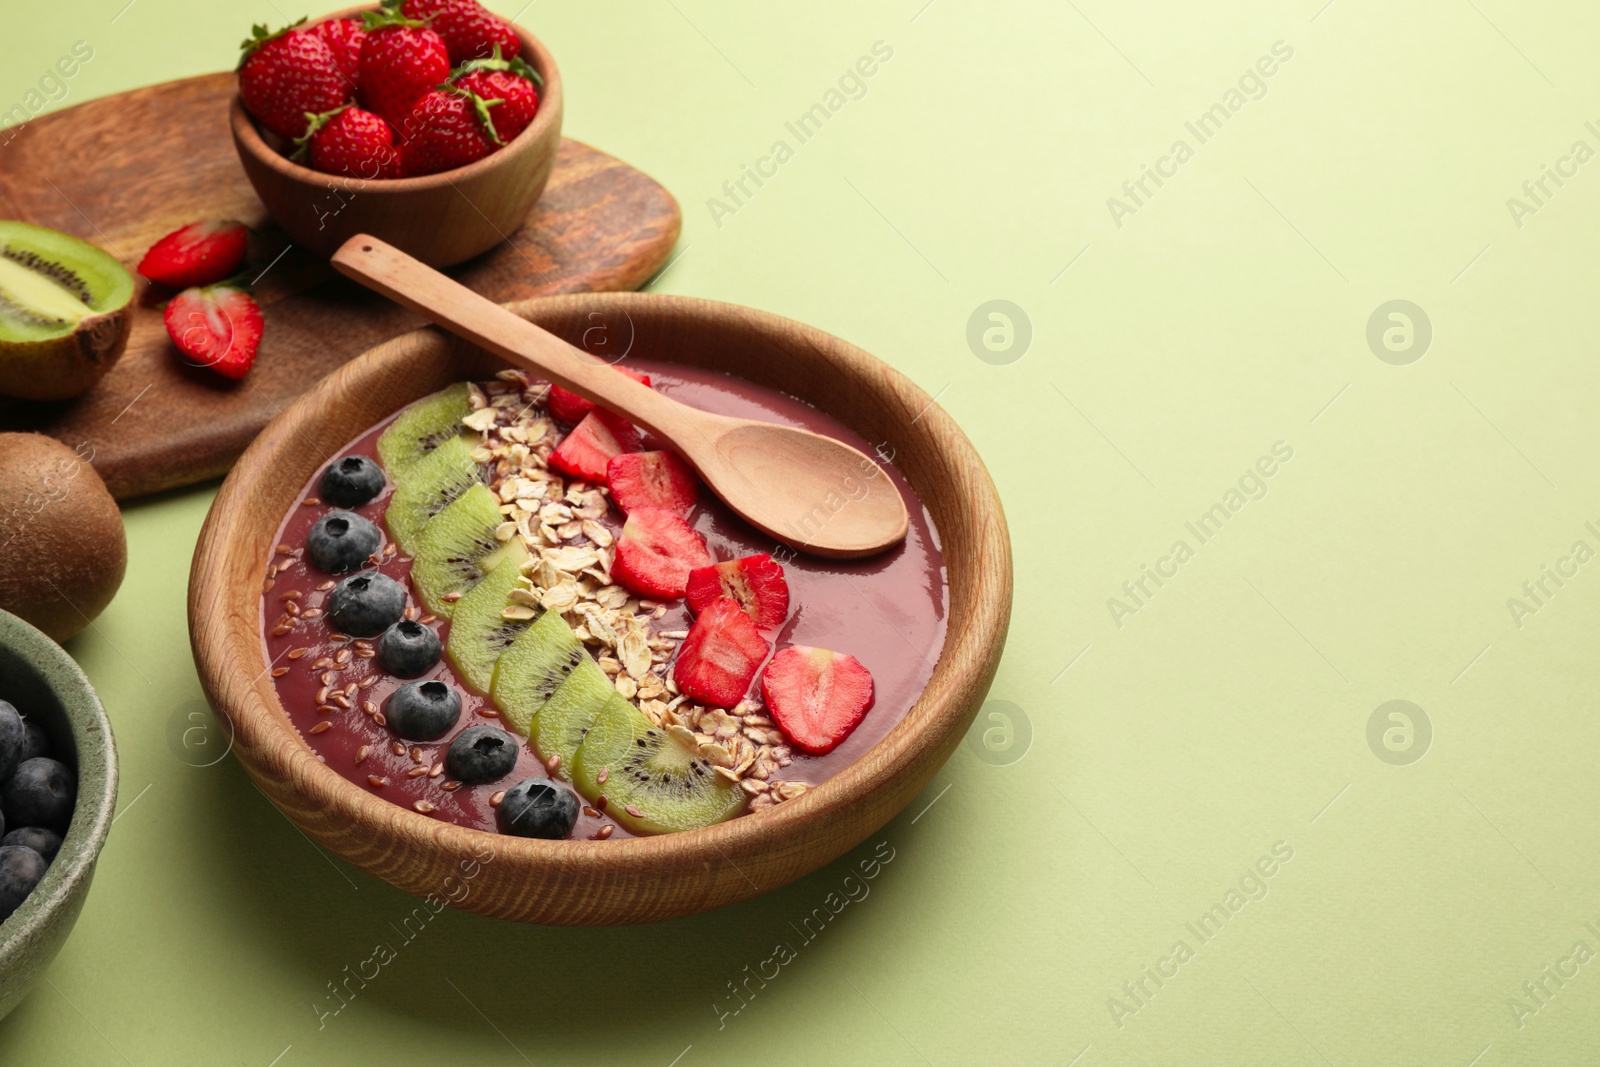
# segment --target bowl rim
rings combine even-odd
[[[324,843],[362,867],[376,861],[362,846],[399,839],[429,842],[428,849],[447,855],[476,854],[487,842],[499,861],[537,869],[646,872],[659,865],[717,867],[806,847],[817,823],[849,818],[848,810],[919,776],[925,784],[960,743],[997,668],[1009,621],[1012,590],[1010,544],[998,493],[974,448],[948,415],[910,380],[866,351],[825,331],[767,312],[694,297],[610,292],[534,298],[507,306],[530,319],[541,310],[617,308],[639,322],[657,315],[706,319],[725,329],[744,328],[787,337],[786,345],[808,347],[863,381],[874,380],[891,393],[908,423],[920,410],[921,436],[936,443],[933,461],[967,487],[975,525],[996,536],[974,539],[969,613],[956,621],[952,586],[951,621],[929,682],[900,722],[856,760],[798,798],[709,826],[657,836],[601,841],[540,841],[476,830],[425,815],[363,789],[320,761],[286,714],[265,671],[239,671],[240,656],[261,657],[261,584],[246,582],[220,596],[209,582],[228,572],[254,537],[263,553],[247,553],[249,573],[257,573],[283,515],[272,515],[272,529],[252,533],[230,516],[243,513],[257,479],[320,420],[334,398],[387,361],[405,359],[405,345],[419,334],[446,335],[430,326],[372,348],[319,382],[275,417],[237,463],[214,500],[197,545],[188,594],[191,638],[202,685],[235,734],[234,752],[252,776],[301,798],[311,795],[342,832]],[[814,864],[783,879],[735,896],[728,903],[769,891],[816,868]],[[839,849],[846,848],[911,802],[910,791],[881,819]],[[940,545],[948,550],[950,534],[936,522]],[[369,840],[352,842],[349,830],[357,825]],[[583,919],[576,922],[627,922],[635,919]],[[709,904],[669,912],[687,915]]]
[[[54,669],[64,672],[68,685],[49,684],[61,703],[80,757],[74,771],[79,789],[68,830],[44,878],[0,929],[16,924],[0,941],[0,975],[27,939],[18,933],[50,922],[54,913],[70,907],[91,877],[115,815],[119,775],[117,750],[111,724],[97,693],[80,666],[62,647],[22,618],[0,609],[0,641],[35,670]],[[105,756],[103,773],[86,778],[82,771],[82,751],[103,746]]]
[[[544,80],[535,118],[519,135],[495,152],[464,167],[429,175],[391,179],[374,179],[324,173],[295,162],[270,147],[255,120],[244,107],[239,93],[235,91],[230,98],[229,121],[237,145],[258,161],[287,180],[324,187],[331,181],[346,187],[357,186],[363,195],[393,196],[435,189],[473,179],[497,168],[535,148],[560,123],[564,109],[563,81],[552,52],[536,37],[515,21],[504,20],[522,42],[524,56]],[[337,19],[356,17],[362,12],[378,10],[373,4],[362,4],[310,19],[297,28],[306,28]]]

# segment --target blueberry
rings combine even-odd
[[[0,699],[0,784],[4,783],[23,760],[26,734],[24,721],[13,705]]]
[[[514,769],[518,756],[518,743],[512,736],[504,731],[488,725],[474,725],[466,729],[453,740],[447,752],[445,763],[448,774],[453,778],[469,784],[489,782],[503,777]]]
[[[329,594],[327,604],[328,622],[340,632],[357,637],[375,637],[402,618],[406,604],[406,590],[399,582],[380,573],[372,572],[344,578]]]
[[[52,754],[53,746],[48,733],[42,723],[37,720],[25,718],[23,722],[25,733],[20,762],[40,756],[48,756]],[[4,775],[0,775],[0,781],[3,781]]]
[[[52,862],[58,853],[63,839],[53,831],[37,827],[24,827],[10,831],[0,839],[0,846],[25,846],[34,850],[48,863]]]
[[[76,797],[76,776],[72,770],[58,761],[47,757],[37,757],[20,763],[13,775],[0,790],[0,801],[6,822],[15,827],[40,827],[60,832],[66,828],[71,816]]]
[[[21,905],[45,874],[48,864],[37,852],[25,846],[12,845],[0,847],[0,922],[4,921]]]
[[[334,462],[324,472],[319,485],[319,494],[323,500],[341,507],[355,507],[370,502],[381,493],[386,483],[384,472],[371,458],[363,455],[350,455]]]
[[[461,699],[459,693],[443,682],[434,680],[409,683],[395,691],[388,699],[385,713],[389,726],[399,737],[419,741],[431,741],[440,738],[455,726],[461,711]]]
[[[306,547],[309,558],[318,569],[331,574],[345,573],[360,568],[379,547],[382,539],[381,532],[373,522],[351,512],[335,510],[323,515],[312,527],[307,537]]]
[[[378,666],[396,677],[415,678],[425,673],[438,663],[443,648],[436,631],[413,620],[402,620],[385,630],[376,646],[376,659]]]
[[[569,789],[543,778],[528,778],[508,790],[496,812],[498,825],[501,833],[523,837],[559,840],[569,836],[577,820],[580,804],[575,794]]]

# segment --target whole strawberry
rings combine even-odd
[[[421,21],[409,19],[391,10],[364,13],[366,35],[361,50],[359,79],[364,100],[370,109],[398,128],[425,94],[446,79],[450,70],[449,54],[441,37]]]
[[[312,27],[330,47],[341,73],[352,90],[359,85],[359,59],[365,32],[359,19],[352,18],[325,20]]]
[[[263,330],[263,318],[259,306],[247,292],[230,285],[185,289],[168,303],[164,312],[164,324],[171,339],[189,362],[206,367],[230,379],[244,378],[254,364]]]
[[[401,9],[406,16],[415,19],[428,19],[430,27],[440,34],[447,46],[451,63],[457,65],[470,59],[488,57],[497,46],[506,58],[516,57],[520,51],[520,41],[507,23],[484,7],[476,0],[404,0]]]
[[[420,100],[409,117],[401,149],[403,172],[410,177],[437,173],[463,167],[484,157],[501,147],[488,112],[494,104],[464,89],[445,88],[431,91]]]
[[[492,109],[493,125],[501,141],[509,144],[534,120],[540,101],[537,85],[542,81],[532,67],[520,59],[502,60],[497,53],[494,58],[469,61],[452,74],[451,83],[484,99],[501,101]]]
[[[252,37],[241,44],[243,54],[238,73],[240,97],[247,111],[268,130],[290,141],[303,135],[308,123],[307,114],[329,111],[348,101],[354,91],[341,74],[333,52],[320,34],[297,24],[272,34],[262,25],[253,26]]]
[[[387,122],[375,113],[351,105],[334,112],[316,116],[302,142],[302,149],[311,167],[323,173],[340,174],[367,180],[397,178],[401,176],[401,157],[395,145],[393,131]]]

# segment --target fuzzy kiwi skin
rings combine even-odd
[[[19,342],[0,340],[0,396],[37,401],[55,401],[72,399],[88,391],[110,371],[125,350],[133,323],[133,305],[131,301],[122,307],[85,318],[71,334],[50,340]]]
[[[120,512],[99,475],[85,458],[55,439],[37,434],[0,432],[0,608],[22,618],[61,643],[89,624],[108,605],[122,582],[126,565],[126,538]]]

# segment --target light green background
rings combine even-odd
[[[521,19],[554,48],[570,86],[567,131],[647,170],[678,194],[686,216],[679,257],[652,288],[749,304],[805,320],[865,346],[935,393],[984,454],[1009,510],[1018,578],[1012,634],[992,696],[1017,705],[1008,766],[961,749],[922,798],[849,859],[750,904],[641,930],[541,930],[446,913],[320,1030],[313,1005],[410,911],[412,900],[319,851],[267,803],[232,762],[192,768],[167,737],[198,698],[182,606],[190,553],[211,488],[130,506],[127,584],[96,630],[72,644],[110,707],[122,754],[122,808],[78,930],[40,988],[0,1029],[5,1064],[338,1064],[356,1062],[921,1064],[1586,1064],[1600,1061],[1600,963],[1591,961],[1520,1025],[1509,1001],[1582,942],[1600,951],[1595,834],[1600,563],[1587,563],[1519,627],[1506,602],[1600,523],[1592,241],[1600,214],[1600,162],[1582,167],[1517,226],[1506,201],[1582,140],[1599,150],[1594,5],[1476,0],[1191,3],[637,0],[535,0]],[[228,65],[251,20],[284,21],[272,2],[76,0],[13,5],[0,46],[0,102],[9,107],[78,38],[95,47],[67,102]],[[720,1021],[714,1006],[882,840],[895,860],[739,1014]],[[1368,716],[1390,699],[1415,701],[1433,725],[1431,749],[1408,767],[1381,761],[1367,743]],[[1435,335],[1422,360],[1396,367],[1368,349],[1367,318],[1393,298],[1425,308]],[[967,347],[968,316],[991,298],[1023,307],[1034,337],[1021,361],[995,367]],[[880,39],[894,57],[804,146],[784,130]],[[1281,440],[1294,454],[1207,545],[1184,529]],[[1185,130],[1279,40],[1294,53],[1206,144]],[[1294,856],[1204,945],[1187,929],[1280,841]],[[719,227],[706,201],[782,137],[796,154]],[[1106,202],[1182,137],[1194,155],[1118,227]],[[1119,627],[1106,602],[1183,538],[1194,556]],[[1194,955],[1119,1026],[1108,1003],[1183,940]]]

